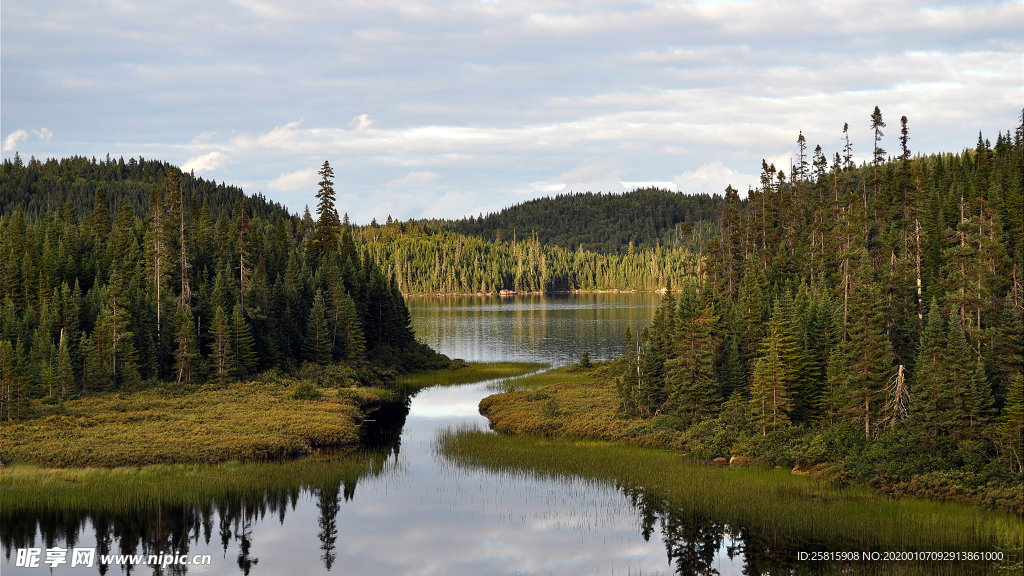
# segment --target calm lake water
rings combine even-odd
[[[15,549],[20,546],[92,547],[98,544],[112,551],[151,553],[158,541],[172,551],[212,555],[212,565],[187,567],[189,574],[254,574],[469,575],[539,574],[582,575],[706,573],[746,575],[751,534],[647,500],[644,492],[586,480],[543,480],[460,468],[435,451],[437,433],[456,427],[486,429],[488,423],[476,410],[479,400],[493,392],[483,383],[422,390],[408,404],[380,414],[367,427],[367,441],[383,451],[384,466],[353,483],[285,495],[245,496],[205,508],[140,511],[132,516],[112,517],[93,514],[41,514],[33,518],[19,518],[18,526],[0,526],[5,556],[0,562],[3,574],[42,574],[50,568],[15,568]],[[576,361],[584,349],[596,360],[618,355],[626,325],[636,330],[647,324],[660,297],[654,294],[590,294],[549,297],[419,297],[408,299],[418,337],[446,355],[471,361],[539,361],[559,365]],[[105,573],[99,568],[88,569],[64,564],[52,570],[53,574]],[[139,565],[135,573],[184,573],[183,568],[161,572]],[[775,542],[764,548],[780,554]],[[164,518],[154,529],[156,514]],[[111,565],[109,574],[122,569]]]

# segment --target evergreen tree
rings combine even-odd
[[[175,335],[176,348],[175,353],[175,370],[177,382],[190,382],[193,378],[193,373],[198,352],[195,340],[193,319],[190,310],[186,307],[177,309],[175,315],[176,330]]]
[[[243,377],[252,373],[256,365],[256,359],[253,340],[249,326],[243,316],[241,304],[236,304],[233,309],[230,330],[231,347],[234,361],[232,371],[237,377]]]
[[[848,339],[841,345],[847,373],[845,379],[847,400],[846,411],[852,421],[863,423],[865,437],[872,437],[879,426],[885,388],[892,372],[893,357],[890,343],[885,334],[877,289],[872,280],[873,272],[870,261],[864,252],[856,277],[850,300],[851,317],[847,326]]]
[[[714,369],[714,344],[712,338],[712,329],[717,318],[712,304],[699,313],[695,309],[699,304],[696,300],[695,288],[691,285],[684,288],[680,296],[680,304],[675,335],[672,340],[671,357],[665,364],[665,381],[668,394],[668,410],[685,414],[692,418],[704,418],[716,412],[718,403],[717,386]]]
[[[998,435],[1001,448],[1012,472],[1019,475],[1024,473],[1024,375],[1018,374],[1009,384],[1006,402],[1000,421]]]
[[[351,363],[360,363],[365,357],[365,339],[361,328],[353,299],[346,293],[342,301],[341,317],[339,322],[340,330],[337,339],[339,356],[341,360]]]
[[[627,325],[623,339],[624,355],[626,368],[616,381],[617,388],[621,401],[621,408],[626,415],[633,415],[639,413],[639,404],[637,399],[638,391],[638,376],[639,368],[636,350],[637,346],[631,329]]]
[[[788,412],[791,408],[789,390],[794,377],[794,371],[786,359],[794,354],[796,349],[782,322],[776,322],[771,325],[769,333],[762,346],[763,355],[754,362],[751,384],[751,412],[753,425],[764,435],[770,430],[778,430],[789,424]]]
[[[914,401],[912,405],[912,412],[923,434],[934,436],[948,432],[943,414],[953,402],[949,394],[948,376],[944,366],[947,352],[946,325],[936,301],[933,299],[918,349],[918,356],[916,364]]]
[[[312,260],[315,263],[319,262],[320,257],[329,252],[337,250],[338,244],[341,237],[341,225],[335,205],[336,198],[333,186],[333,170],[327,160],[318,173],[321,178],[317,195],[318,202],[317,211],[317,220],[313,231]]]
[[[326,307],[321,290],[316,290],[306,329],[305,350],[306,358],[311,362],[322,365],[329,363],[332,357],[331,343],[332,339],[326,314]]]
[[[231,344],[231,338],[229,322],[222,306],[217,305],[215,310],[214,317],[211,327],[211,348],[210,359],[217,382],[223,383],[230,375],[235,362]]]

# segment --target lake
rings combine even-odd
[[[421,390],[405,403],[380,412],[364,425],[370,464],[358,479],[338,480],[320,487],[229,495],[214,502],[195,502],[196,506],[156,507],[117,514],[43,510],[20,513],[0,526],[5,558],[0,560],[3,574],[39,574],[50,567],[17,568],[15,550],[20,547],[95,547],[115,553],[211,555],[210,565],[170,566],[160,573],[219,574],[361,574],[458,575],[523,574],[746,574],[751,570],[803,568],[821,574],[823,565],[795,564],[795,550],[829,550],[829,543],[797,540],[779,541],[661,501],[641,487],[618,486],[614,482],[566,476],[556,478],[460,466],[439,451],[438,436],[460,430],[487,430],[487,421],[476,411],[480,399],[493,393],[492,382]],[[472,361],[536,361],[559,365],[575,362],[586,349],[594,360],[619,355],[626,326],[636,331],[648,323],[660,295],[623,293],[500,297],[473,296],[415,297],[408,300],[418,338],[450,357]],[[105,573],[98,568],[70,567],[70,561],[51,570],[55,574]]]

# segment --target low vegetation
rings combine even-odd
[[[374,461],[366,455],[344,452],[327,454],[286,462],[245,462],[233,461],[214,464],[159,464],[137,467],[98,467],[67,469],[45,468],[30,464],[16,464],[6,467],[0,478],[0,509],[7,510],[87,510],[91,512],[122,512],[127,510],[148,509],[155,505],[182,505],[201,504],[220,497],[258,497],[268,493],[319,486],[342,480],[352,482],[374,468]]]
[[[898,482],[887,479],[870,467],[886,463],[895,478],[901,461],[892,446],[885,445],[842,447],[847,438],[856,438],[857,430],[837,425],[828,435],[806,427],[791,427],[786,430],[762,435],[750,427],[746,407],[734,401],[727,403],[720,414],[694,425],[674,415],[641,416],[622,411],[615,379],[625,361],[595,362],[590,372],[571,366],[503,383],[503,393],[483,398],[479,411],[489,419],[494,430],[507,434],[541,436],[548,438],[585,438],[682,451],[691,461],[708,463],[714,459],[740,456],[742,461],[766,467],[780,467],[843,487],[853,482],[867,485],[892,496],[914,496],[956,501],[1024,515],[1024,486],[953,470],[915,474],[906,472]],[[902,456],[904,464],[912,459]]]
[[[394,382],[398,387],[404,389],[418,389],[433,386],[443,386],[458,385],[497,379],[515,377],[538,371],[547,366],[546,364],[525,362],[497,362],[468,364],[457,359],[452,361],[449,369],[415,371],[409,374],[398,377]]]
[[[788,546],[807,546],[814,550],[814,542],[828,542],[828,550],[993,550],[1001,547],[1019,557],[1024,526],[1019,517],[956,504],[908,498],[890,499],[862,487],[840,488],[783,470],[764,470],[735,466],[715,469],[686,462],[677,452],[587,440],[553,440],[536,437],[511,437],[480,432],[453,430],[439,436],[437,450],[461,466],[508,474],[514,477],[564,478],[579,477],[613,482],[639,502],[659,502],[702,518],[715,518],[716,525],[744,535],[752,532],[775,549],[770,556],[792,562],[797,554],[788,554]],[[564,392],[556,392],[553,397],[565,397]],[[960,564],[955,570],[964,570],[968,565]]]
[[[396,395],[381,388],[322,388],[307,380],[284,378],[272,372],[252,381],[193,389],[166,386],[133,393],[107,393],[51,405],[40,405],[41,414],[36,419],[0,425],[0,461],[26,463],[53,467],[118,466],[182,463],[212,463],[233,460],[269,460],[299,456],[323,448],[355,445],[359,438],[359,423],[365,410]]]

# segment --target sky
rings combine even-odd
[[[618,1],[400,1],[90,1],[4,0],[0,6],[0,135],[3,157],[133,156],[166,160],[205,178],[242,186],[247,193],[261,192],[296,212],[316,205],[317,171],[326,159],[333,166],[339,210],[361,224],[373,218],[456,218],[490,212],[537,197],[579,191],[620,192],[648,184],[689,193],[720,193],[729,184],[743,191],[757,183],[762,159],[788,169],[800,133],[830,156],[841,148],[842,126],[847,122],[856,159],[867,159],[873,144],[869,116],[878,105],[887,124],[881,146],[896,154],[900,117],[907,115],[913,152],[956,152],[1017,126],[1024,103],[1024,2],[824,1],[820,2]]]

